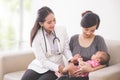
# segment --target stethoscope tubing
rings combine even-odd
[[[55,35],[55,39],[54,37],[53,42],[54,45],[56,39],[58,47],[58,52],[62,51],[60,49],[60,40],[56,35],[55,31],[53,31]],[[42,34],[43,32],[44,41],[46,50],[46,54],[48,51],[47,44],[44,32],[44,28],[42,28]]]

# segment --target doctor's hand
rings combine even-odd
[[[55,74],[58,78],[62,76],[62,74],[57,71],[56,70]]]
[[[61,65],[58,66],[58,71],[55,71],[55,75],[58,77],[61,77],[62,76],[63,66]]]

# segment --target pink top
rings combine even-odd
[[[86,63],[91,64],[91,65],[93,68],[99,66],[100,64],[98,61],[94,60],[90,60],[86,61]],[[82,73],[84,74],[80,74],[75,77],[84,77],[88,76],[88,73]],[[77,66],[77,69],[80,69],[80,66]]]

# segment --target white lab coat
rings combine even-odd
[[[28,69],[31,69],[39,73],[43,73],[48,71],[49,70],[54,71],[58,71],[58,66],[59,64],[64,65],[63,58],[63,54],[68,60],[72,58],[72,55],[70,50],[69,49],[69,37],[68,37],[66,29],[62,27],[55,27],[55,30],[56,36],[60,39],[60,43],[58,40],[58,46],[61,53],[60,55],[53,54],[51,53],[51,49],[49,43],[49,42],[46,37],[46,34],[45,37],[47,45],[47,52],[46,54],[46,49],[43,35],[42,30],[43,29],[38,30],[38,31],[34,39],[32,44],[32,48],[36,58],[32,61],[32,62],[28,67]]]

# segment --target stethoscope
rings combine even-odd
[[[56,41],[57,41],[58,49],[58,51],[56,52],[59,56],[60,52],[61,54],[60,50],[61,52],[60,47],[60,40],[56,35],[55,31],[53,30],[55,36],[53,40],[53,45],[55,42]],[[45,37],[44,28],[42,28],[42,34],[43,32],[44,41],[46,50],[46,54],[48,52],[46,39]]]

